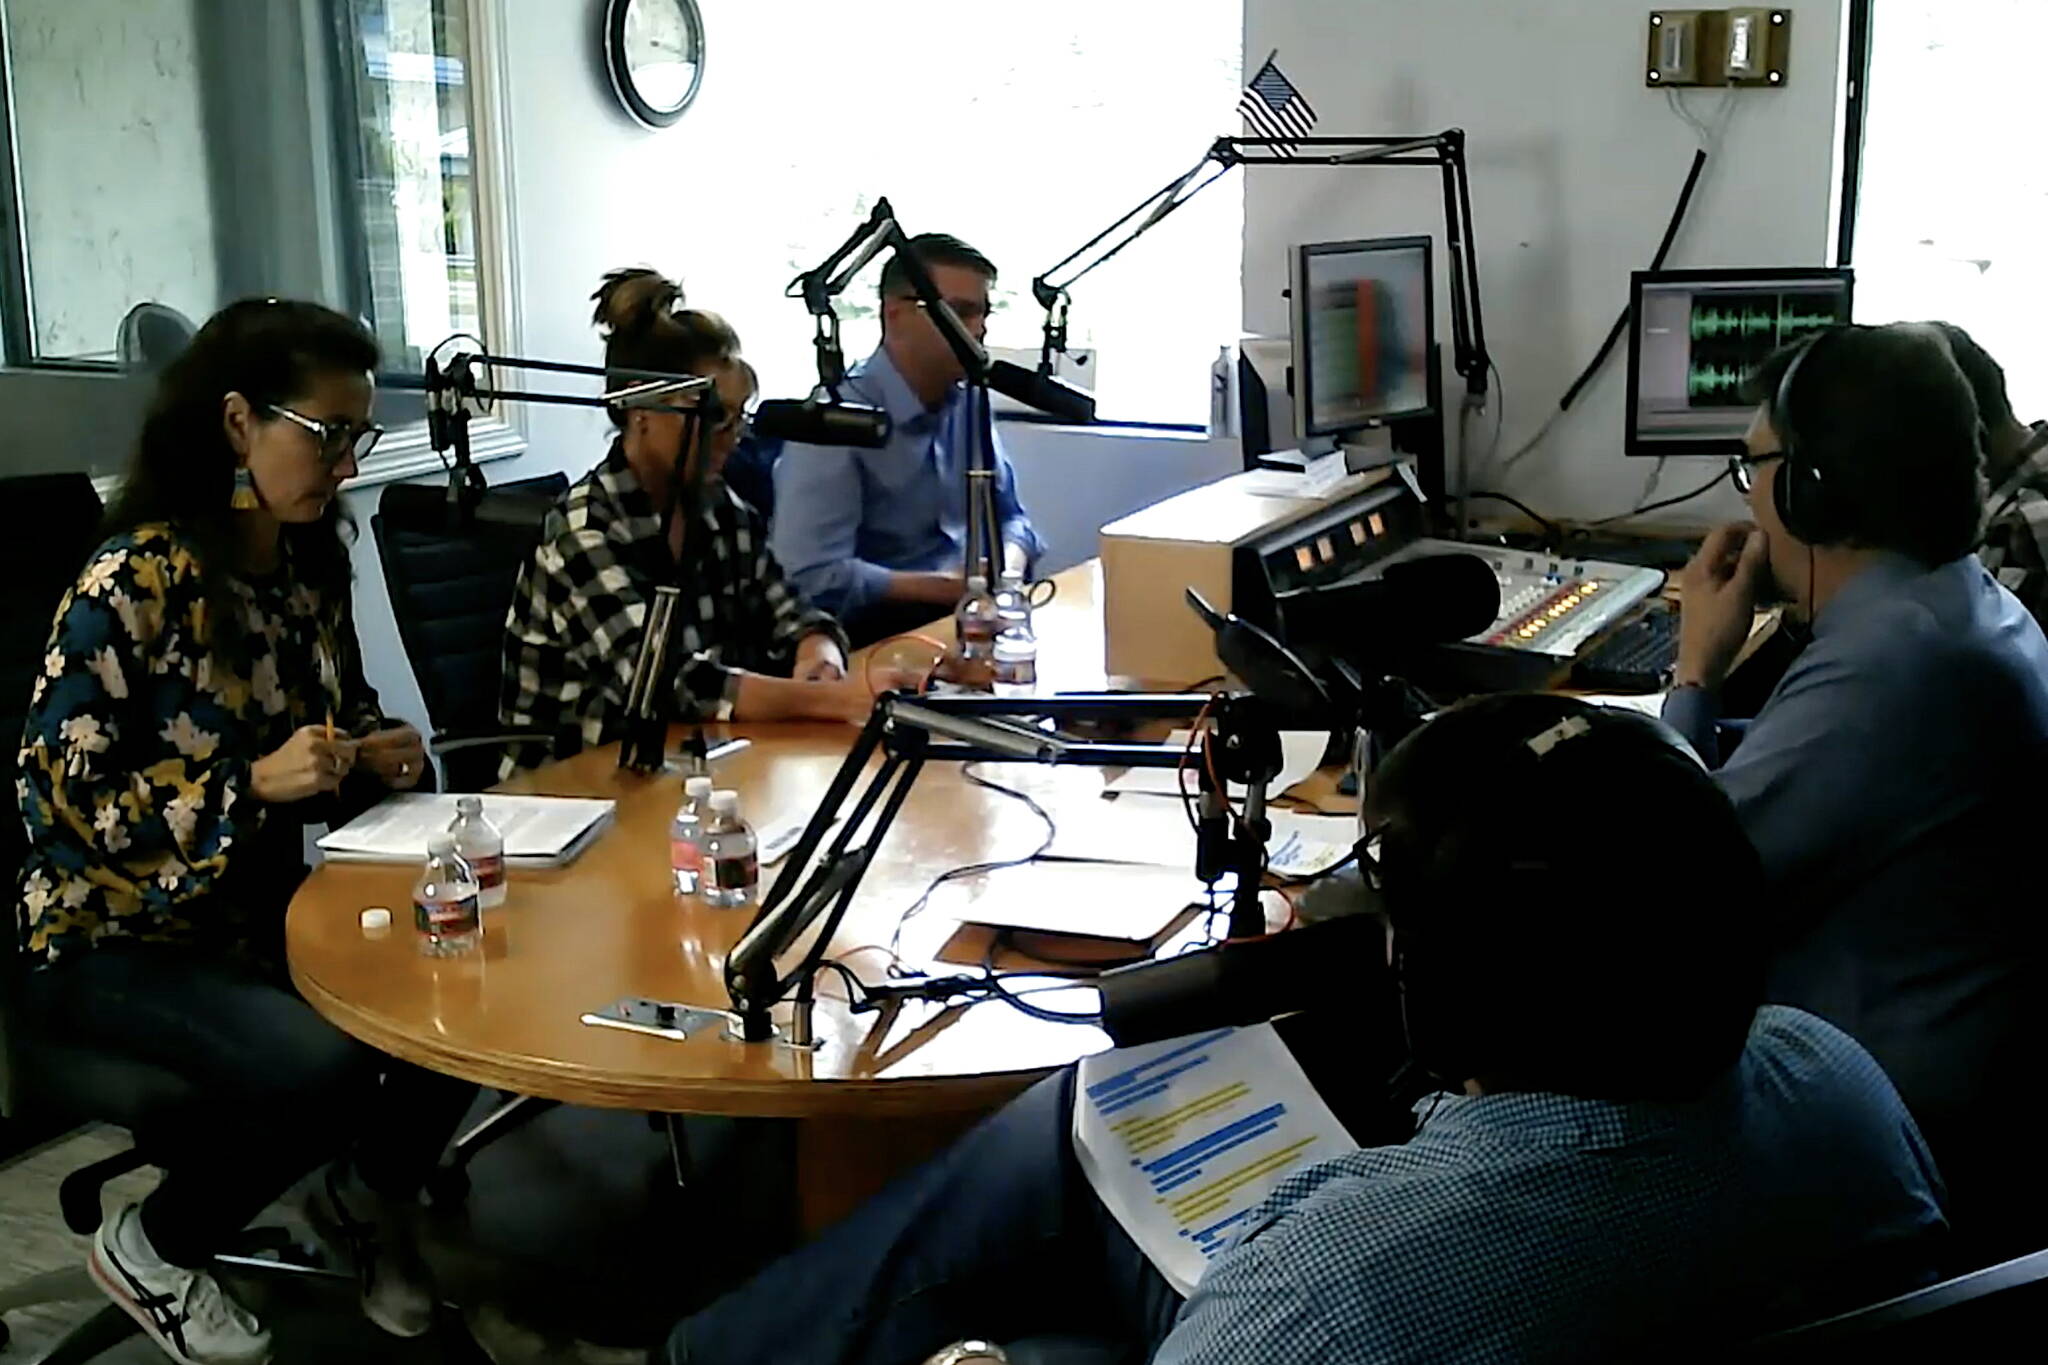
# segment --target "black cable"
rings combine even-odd
[[[1487,490],[1475,490],[1466,494],[1467,501],[1483,500],[1501,502],[1517,509],[1539,525],[1547,537],[1553,541],[1559,538],[1561,531],[1557,523],[1537,512],[1526,503],[1517,498],[1504,493]]]
[[[1030,1017],[1053,1023],[1090,1024],[1101,1022],[1102,1012],[1077,1013],[1047,1009],[1024,1000],[1019,993],[1009,990],[1003,981],[1036,973],[998,972],[995,967],[995,957],[1006,939],[1008,930],[998,930],[992,937],[983,955],[982,968],[985,974],[984,979],[992,995]],[[1077,987],[1086,983],[1076,982]]]
[[[1630,519],[1645,513],[1677,505],[1702,496],[1730,478],[1730,470],[1724,469],[1720,474],[1705,484],[1683,494],[1642,505],[1629,511],[1583,524],[1585,529],[1599,527]]]
[[[973,764],[963,765],[962,773],[970,782],[1021,802],[1044,823],[1047,831],[1039,846],[1029,854],[1018,858],[990,861],[959,866],[938,874],[898,920],[886,949],[892,958],[891,975],[899,974],[900,961],[899,951],[903,926],[926,909],[931,898],[941,887],[955,881],[982,874],[1027,865],[1045,857],[1056,838],[1057,828],[1053,819],[1038,803],[1025,793],[994,783],[977,773]]]
[[[1674,243],[1708,159],[1706,149],[1697,149],[1679,198],[1657,249],[1648,268],[1653,271],[1661,269]],[[1630,317],[1630,309],[1624,307],[1594,357],[1565,392],[1558,405],[1560,411],[1568,410],[1603,366],[1624,333]]]

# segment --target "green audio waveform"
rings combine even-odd
[[[1746,372],[1739,368],[1709,364],[1690,368],[1687,379],[1688,396],[1693,399],[1722,397],[1735,393],[1743,384]]]
[[[1840,320],[1831,312],[1800,312],[1795,304],[1788,301],[1782,305],[1777,320],[1778,333],[1781,340],[1789,341],[1798,335],[1833,326]]]
[[[1778,323],[1778,318],[1770,310],[1761,308],[1739,308],[1720,309],[1702,306],[1693,312],[1690,321],[1693,340],[1713,340],[1733,336],[1748,338],[1768,337]]]

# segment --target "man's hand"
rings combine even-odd
[[[421,780],[426,764],[424,744],[418,731],[408,723],[370,733],[359,740],[357,758],[393,790],[410,790]]]
[[[338,736],[330,741],[325,726],[307,726],[297,729],[281,748],[256,760],[251,766],[251,788],[257,799],[269,804],[288,804],[336,790],[353,765],[358,744],[354,740]]]
[[[836,681],[846,677],[846,659],[837,641],[828,634],[814,633],[804,637],[799,643],[795,656],[793,676],[801,681]]]
[[[1768,541],[1762,530],[1740,523],[1721,526],[1709,535],[1681,574],[1680,636],[1674,683],[1679,686],[1718,687],[1727,675],[1752,628],[1755,610],[1767,576]]]

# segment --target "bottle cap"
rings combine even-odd
[[[740,808],[738,792],[731,790],[719,790],[712,793],[711,804],[714,812],[725,815],[737,815]]]
[[[366,932],[377,932],[390,929],[392,921],[391,912],[387,907],[367,907],[361,911],[359,917],[360,926]]]
[[[455,805],[458,812],[465,815],[481,813],[482,805],[480,797],[472,795],[459,796]]]
[[[986,592],[988,585],[988,581],[983,575],[974,574],[967,577],[967,587],[970,592]]]
[[[713,791],[713,782],[708,776],[696,775],[686,779],[684,787],[685,794],[690,798],[701,801],[710,797]]]
[[[441,833],[432,836],[428,842],[427,849],[430,856],[452,854],[455,850],[455,841],[452,835]]]

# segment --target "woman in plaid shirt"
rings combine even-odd
[[[755,382],[732,328],[715,314],[684,308],[680,287],[649,269],[612,271],[594,296],[609,367],[702,375],[716,380],[726,419],[712,437],[709,469],[684,471],[701,479],[703,495],[663,525],[689,423],[678,413],[614,407],[610,413],[619,433],[605,459],[550,513],[534,560],[523,569],[509,614],[501,693],[502,719],[552,735],[552,749],[536,743],[508,755],[507,771],[617,740],[624,731],[624,702],[655,585],[679,580],[683,589],[675,622],[673,716],[685,720],[866,720],[874,697],[863,677],[847,675],[845,635],[833,618],[806,603],[771,554],[762,518],[718,481],[719,470],[739,439]]]

